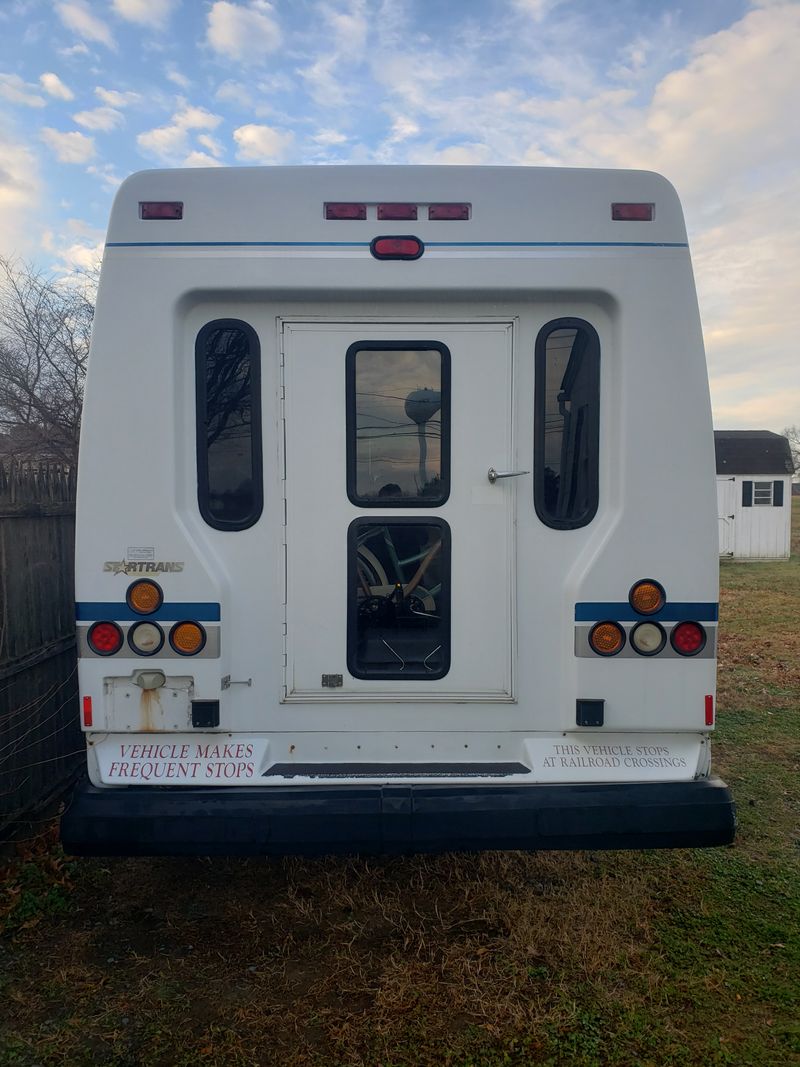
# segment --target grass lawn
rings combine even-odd
[[[516,1065],[741,1065],[785,1067],[800,1063],[800,553],[787,564],[722,564],[720,683],[714,764],[736,793],[741,827],[734,848],[650,853],[500,854],[368,860],[274,861],[131,859],[66,861],[54,843],[54,828],[19,846],[0,894],[0,1064],[138,1067],[218,1064],[509,1067]]]

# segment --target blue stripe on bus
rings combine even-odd
[[[142,247],[316,247],[355,247],[368,249],[371,242],[351,241],[127,241],[125,242],[107,242],[105,248]],[[426,247],[451,248],[532,247],[640,247],[663,248],[688,248],[688,242],[580,241],[529,241],[448,242],[434,241],[424,242]]]
[[[627,622],[650,620],[677,622],[687,620],[702,622],[718,622],[718,604],[714,602],[669,602],[659,611],[646,617],[638,613],[626,602],[585,602],[575,604],[575,622],[593,622],[604,620]]]
[[[189,620],[207,622],[220,620],[220,603],[172,602],[165,602],[157,611],[145,616],[134,611],[124,602],[77,602],[76,607],[76,616],[78,621],[88,621],[105,620],[123,622],[148,620],[169,621]]]

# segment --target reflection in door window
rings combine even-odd
[[[599,417],[599,338],[594,328],[582,320],[564,318],[548,323],[540,332],[536,345],[535,434],[534,498],[537,514],[546,525],[559,529],[572,529],[587,525],[595,515],[598,504]]]
[[[198,493],[200,510],[206,522],[219,529],[241,530],[256,522],[262,511],[259,351],[258,338],[250,326],[237,320],[219,320],[209,323],[199,332],[196,345]]]
[[[448,673],[450,662],[450,542],[448,525],[440,520],[419,521],[405,518],[373,520],[359,519],[351,524],[348,537],[348,668],[353,677],[365,679],[438,679]]]
[[[352,345],[347,353],[347,488],[350,501],[361,506],[390,507],[420,507],[442,505],[449,494],[449,351],[439,342],[384,342],[364,341]]]

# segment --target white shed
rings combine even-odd
[[[719,430],[714,433],[715,439],[720,556],[744,560],[765,560],[788,559],[790,555],[791,511],[791,480],[794,470],[788,441],[781,435],[766,430]]]

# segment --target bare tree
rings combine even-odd
[[[29,265],[0,258],[0,449],[7,455],[26,460],[61,462],[71,467],[76,463],[88,349],[94,310],[95,277],[79,275],[63,280],[46,276]]]
[[[793,425],[783,430],[783,435],[788,440],[796,473],[800,471],[800,427]]]

